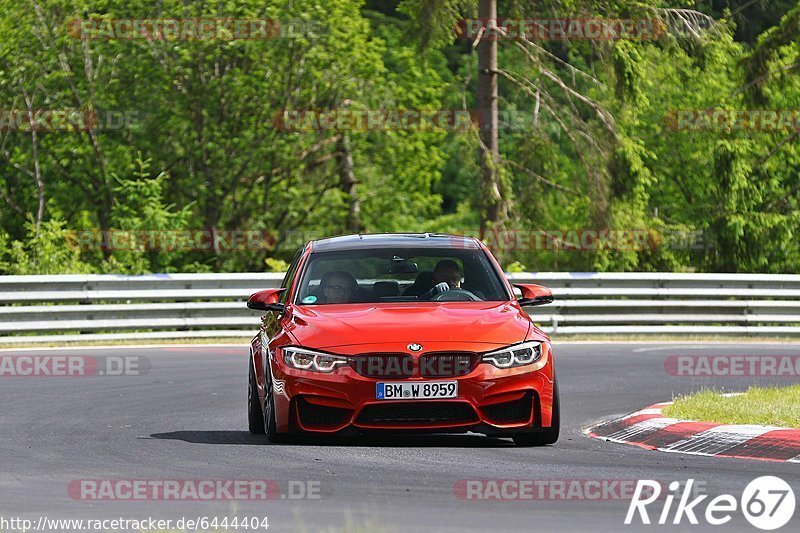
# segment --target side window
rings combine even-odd
[[[302,256],[302,247],[296,254],[281,284],[281,288],[289,288],[292,284],[295,278],[300,260]],[[287,290],[282,293],[279,300],[280,302],[285,304],[289,296],[289,291]]]

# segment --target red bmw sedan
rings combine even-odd
[[[277,443],[302,434],[345,434],[355,432],[472,432],[511,437],[516,444],[529,446],[555,443],[559,435],[559,400],[550,338],[533,323],[522,307],[551,303],[554,297],[549,289],[536,285],[516,285],[523,297],[517,299],[499,264],[479,239],[441,234],[382,234],[337,237],[308,242],[295,257],[280,287],[261,291],[250,296],[248,308],[266,311],[260,333],[252,340],[249,369],[248,410],[250,431]]]

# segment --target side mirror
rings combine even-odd
[[[540,285],[530,284],[514,284],[522,293],[522,297],[518,299],[520,306],[535,306],[549,304],[555,300],[551,289]]]
[[[248,298],[247,307],[250,309],[265,311],[283,312],[285,308],[285,304],[279,303],[279,296],[287,289],[283,288],[274,288],[260,291],[255,293]]]

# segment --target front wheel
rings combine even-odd
[[[554,444],[558,440],[560,431],[560,403],[557,382],[554,381],[553,401],[551,427],[542,429],[543,431],[532,433],[518,433],[513,436],[514,443],[519,446],[542,446]]]
[[[262,422],[268,440],[272,443],[285,443],[290,441],[290,435],[286,433],[279,433],[276,426],[275,409],[271,377],[267,370],[266,383],[266,396],[264,406],[264,410]]]
[[[247,398],[248,404],[248,413],[249,431],[253,434],[263,435],[265,433],[264,418],[261,407],[255,380],[254,372],[251,360],[250,364],[249,377],[248,394]]]

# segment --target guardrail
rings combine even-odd
[[[245,307],[247,296],[260,289],[279,286],[283,277],[282,273],[248,273],[244,274],[164,274],[137,276],[99,275],[27,276],[0,276],[0,342],[26,343],[48,341],[187,338],[198,337],[247,337],[258,328],[260,314]],[[800,335],[800,275],[628,273],[516,273],[507,275],[513,283],[538,283],[552,288],[557,299],[552,305],[526,309],[546,332],[558,334],[661,334]]]

